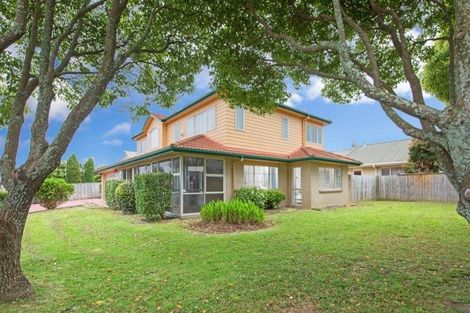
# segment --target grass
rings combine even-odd
[[[34,300],[22,300],[12,304],[0,306],[0,312],[301,312],[440,312],[447,311],[449,302],[470,303],[470,226],[455,213],[455,205],[430,203],[370,202],[353,207],[320,212],[316,211],[304,211],[268,215],[267,219],[276,224],[272,228],[253,232],[219,235],[198,234],[187,230],[182,221],[147,224],[135,217],[108,210],[78,208],[31,214],[28,221],[23,246],[23,269],[33,284],[36,294]]]

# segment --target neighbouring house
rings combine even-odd
[[[257,186],[261,188],[279,189],[288,196],[283,205],[311,208],[346,205],[349,200],[348,173],[348,165],[360,166],[360,162],[344,156],[325,151],[323,129],[332,121],[280,104],[273,114],[260,116],[240,107],[233,108],[219,97],[215,92],[211,92],[177,112],[168,116],[152,114],[148,117],[141,132],[133,137],[137,147],[137,155],[101,169],[103,189],[107,180],[119,178],[129,180],[141,173],[160,171],[173,173],[173,203],[167,214],[182,217],[198,214],[203,204],[216,199],[227,200],[233,197],[235,190],[243,186]]]
[[[405,168],[408,164],[409,148],[412,142],[411,138],[402,140],[353,146],[352,148],[347,150],[337,151],[335,153],[360,161],[362,165],[349,165],[349,175],[391,176],[400,175],[405,173]]]

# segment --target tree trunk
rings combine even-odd
[[[10,188],[7,198],[5,200],[3,208],[0,209],[0,302],[7,302],[22,297],[28,297],[32,295],[32,288],[30,283],[23,273],[21,267],[20,261],[22,236],[27,217],[32,200],[39,187],[37,184],[17,182]]]
[[[457,212],[470,223],[470,134],[470,110],[464,107],[443,131],[447,139],[447,147],[446,151],[449,155],[444,155],[440,154],[440,159],[443,170],[458,193],[459,195],[459,200],[457,208]]]

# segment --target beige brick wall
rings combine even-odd
[[[349,192],[348,169],[346,165],[341,166],[341,165],[315,163],[311,162],[309,168],[310,166],[311,180],[310,178],[311,185],[311,189],[310,200],[311,198],[310,206],[303,206],[305,207],[318,208],[322,208],[332,206],[341,206],[345,205],[350,202]],[[325,191],[320,189],[319,167],[330,167],[341,168],[342,172],[342,186],[341,190],[337,191]]]

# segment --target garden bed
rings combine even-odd
[[[213,223],[209,223],[202,221],[197,221],[195,222],[194,221],[186,223],[186,228],[192,231],[203,233],[216,234],[234,233],[241,232],[246,232],[260,230],[269,228],[273,226],[273,222],[267,221],[257,224],[241,224],[219,223],[215,222]]]

